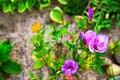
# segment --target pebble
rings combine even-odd
[[[120,55],[115,54],[115,56],[114,57],[116,62],[120,65]]]
[[[112,64],[112,60],[106,57],[101,57],[105,62],[106,64],[104,65],[111,65]]]
[[[112,75],[116,76],[120,74],[120,66],[116,64],[111,64],[106,70],[106,71],[109,76],[114,76]]]
[[[115,79],[116,80],[120,80],[120,76],[116,76]]]

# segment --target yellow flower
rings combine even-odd
[[[41,26],[40,22],[35,22],[32,26],[31,30],[33,31],[31,32],[39,32],[41,28]]]
[[[111,50],[112,49],[115,47],[115,44],[112,42],[111,41],[109,45]]]

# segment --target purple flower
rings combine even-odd
[[[89,7],[88,9],[88,13],[89,21],[92,22],[94,11],[93,12],[92,8]]]
[[[91,30],[88,30],[88,31],[84,33],[82,32],[80,32],[80,35],[85,45],[88,45],[90,41],[90,39],[91,41],[93,37],[96,37],[96,33]]]
[[[76,73],[78,68],[78,63],[70,59],[66,59],[65,62],[66,63],[62,66],[61,70],[66,74],[70,76],[71,76],[71,75]]]
[[[80,32],[80,35],[85,45],[87,45],[89,48],[90,52],[95,53],[93,52],[98,52],[103,53],[107,50],[108,46],[108,36],[100,34],[99,35],[95,35],[97,34],[91,30],[88,30],[88,31],[84,33],[82,32]]]
[[[89,50],[94,53],[94,52],[98,52],[103,53],[107,50],[108,46],[108,36],[100,34],[99,35],[93,38],[89,43]]]

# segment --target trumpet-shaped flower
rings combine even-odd
[[[80,35],[85,45],[87,45],[89,48],[90,52],[95,53],[93,52],[98,52],[103,53],[107,50],[108,46],[108,36],[101,34],[96,35],[96,33],[91,30],[88,30],[88,31],[84,33],[82,32],[80,32]]]
[[[96,37],[96,33],[91,30],[88,30],[88,31],[84,33],[85,32],[80,32],[80,36],[82,39],[85,45],[88,45],[90,41],[90,39],[91,41],[93,37]]]
[[[93,38],[89,43],[89,50],[94,53],[95,52],[103,53],[107,50],[108,46],[108,36],[100,34],[98,36],[94,37]]]
[[[78,68],[78,63],[70,59],[66,59],[65,62],[66,63],[62,66],[61,70],[67,75],[71,76],[71,75],[76,73]]]
[[[93,17],[94,13],[94,10],[93,12],[92,7],[91,9],[89,6],[88,11],[89,22],[92,22]]]

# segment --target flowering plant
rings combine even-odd
[[[64,23],[59,26],[48,26],[48,28],[49,34],[46,30],[46,27],[43,28],[40,24],[39,22],[35,23],[32,27],[32,31],[33,33],[34,31],[35,35],[31,40],[31,41],[34,45],[34,49],[33,50],[34,53],[32,57],[35,61],[35,65],[34,63],[33,69],[37,69],[41,68],[45,66],[50,70],[50,75],[48,79],[57,79],[63,74],[65,78],[66,79],[70,80],[74,80],[79,79],[79,76],[76,74],[80,72],[80,71],[89,70],[94,70],[98,71],[99,74],[103,74],[102,65],[106,63],[104,61],[102,58],[108,56],[104,53],[107,51],[108,47],[108,43],[109,39],[107,35],[101,34],[99,34],[99,30],[87,30],[83,32],[81,30],[79,34],[78,31],[80,30],[73,32],[68,31],[69,23],[65,21]],[[78,23],[78,25],[76,26],[88,26],[88,24],[90,24],[94,23],[94,13],[92,9],[92,8],[89,7],[88,10],[88,17],[81,18],[81,20],[76,19]],[[80,27],[83,28],[79,30],[87,29],[85,28],[90,29],[86,27]],[[87,25],[86,25],[85,24],[87,19],[88,23]],[[67,37],[67,41],[66,39],[63,39]],[[46,35],[47,34],[49,35]]]
[[[82,40],[85,45],[85,47],[86,45],[88,49],[86,51],[88,52],[85,54],[89,54],[87,55],[89,60],[89,58],[92,59],[88,61],[91,62],[87,65],[90,66],[87,68],[91,68],[90,67],[96,70],[98,70],[98,71],[100,74],[103,73],[101,67],[100,67],[103,63],[104,65],[104,61],[100,58],[106,56],[105,52],[108,48],[108,36],[101,34],[96,35],[96,33],[90,30],[85,33],[81,32],[80,31],[80,35]],[[93,66],[94,63],[94,68]]]
[[[85,32],[76,33],[76,31],[74,34],[68,31],[68,29],[69,23],[65,23],[57,28],[55,27],[57,26],[49,26],[50,33],[47,35],[46,34],[45,26],[43,29],[40,24],[41,23],[37,23],[32,26],[32,31],[35,32],[36,32],[34,37],[31,40],[31,41],[34,45],[33,53],[34,51],[34,53],[32,57],[35,61],[35,63],[33,67],[33,69],[37,69],[47,66],[49,70],[50,68],[50,74],[49,79],[58,79],[62,73],[65,77],[66,80],[69,76],[70,79],[67,80],[77,79],[79,78],[77,74],[78,72],[86,70],[97,70],[101,75],[103,72],[101,65],[105,64],[104,59],[103,61],[102,57],[106,57],[105,51],[106,52],[108,48],[108,36],[103,34],[96,34],[96,32],[89,30]],[[68,36],[67,40],[62,40],[64,39],[63,36]],[[75,34],[79,36],[74,36]]]

